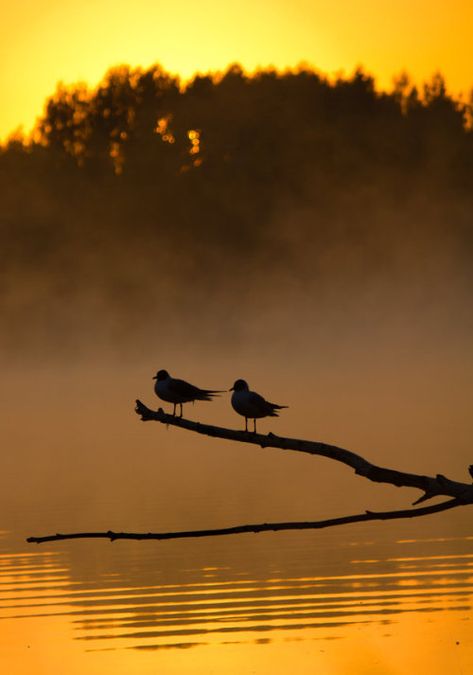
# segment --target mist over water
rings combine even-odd
[[[67,529],[156,529],[222,526],[239,523],[343,515],[367,508],[402,506],[415,498],[415,492],[371,485],[324,459],[239,447],[141,423],[132,411],[135,397],[157,406],[151,376],[161,367],[200,386],[228,389],[239,376],[270,399],[289,406],[278,419],[261,422],[258,428],[283,435],[322,440],[349,448],[380,464],[394,468],[466,480],[471,457],[472,331],[470,274],[464,248],[447,226],[432,228],[420,220],[402,233],[392,228],[346,235],[344,229],[316,247],[300,234],[311,216],[287,211],[286,237],[293,240],[276,255],[228,252],[226,269],[222,263],[215,273],[197,258],[191,261],[193,273],[145,268],[131,255],[127,275],[134,278],[134,293],[108,297],[96,280],[81,275],[74,295],[46,294],[4,325],[2,446],[9,449],[3,458],[6,489],[2,496],[7,513],[25,505],[51,505],[50,518],[41,528],[57,530],[55,509],[68,512]],[[237,428],[242,426],[225,394],[215,402],[185,406],[186,416]],[[460,512],[447,517],[463,520]]]
[[[76,306],[59,309],[73,316],[74,326],[61,333],[52,320],[24,351],[16,347],[4,361],[2,445],[10,450],[4,457],[4,475],[9,476],[3,498],[8,512],[12,505],[52,503],[69,514],[68,529],[156,529],[219,526],[248,522],[342,515],[376,507],[400,507],[416,498],[416,492],[372,485],[325,459],[236,446],[139,421],[132,408],[137,397],[152,407],[164,404],[154,397],[152,375],[161,367],[200,386],[228,389],[239,376],[271,400],[290,406],[278,419],[260,421],[259,429],[283,435],[324,440],[353,450],[384,466],[429,474],[441,473],[465,481],[471,453],[471,303],[466,280],[447,245],[438,243],[435,262],[405,250],[405,265],[399,259],[376,269],[364,269],[361,258],[350,268],[348,246],[333,255],[315,280],[305,283],[274,263],[239,280],[239,267],[230,269],[228,284],[204,293],[192,284],[177,291],[189,306],[175,308],[173,295],[150,299],[149,308],[138,317],[106,308],[81,314]],[[243,422],[230,408],[229,393],[212,402],[185,406],[185,414],[194,419],[240,428]],[[154,287],[151,275],[142,285],[144,294]],[[57,529],[53,510],[49,529]]]

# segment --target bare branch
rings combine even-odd
[[[361,514],[316,521],[251,524],[225,528],[174,532],[149,533],[103,532],[88,532],[50,535],[39,537],[32,536],[26,540],[30,543],[41,543],[68,539],[91,538],[104,538],[113,541],[118,539],[153,540],[214,536],[287,530],[319,529],[358,522],[411,518],[432,514],[473,503],[473,485],[453,481],[440,474],[434,477],[408,473],[376,466],[357,454],[339,447],[319,442],[280,437],[271,433],[264,435],[203,424],[166,414],[161,408],[154,412],[137,399],[136,410],[143,421],[156,421],[210,436],[268,447],[297,451],[326,457],[345,464],[354,469],[355,473],[375,482],[387,483],[398,486],[419,488],[424,494],[414,502],[414,505],[440,495],[449,496],[449,500],[426,507],[382,512],[367,511]],[[473,477],[473,464],[468,470]]]
[[[315,529],[319,529],[352,523],[380,520],[400,519],[417,517],[436,513],[454,508],[464,504],[456,498],[448,501],[422,508],[381,512],[366,511],[365,513],[318,521],[306,522],[292,522],[253,524],[217,529],[154,533],[132,533],[108,531],[104,532],[91,532],[51,535],[40,537],[28,537],[27,542],[36,544],[60,540],[86,538],[103,538],[112,541],[119,539],[148,540],[161,540],[183,538],[190,538],[264,532],[273,531]]]
[[[157,421],[167,425],[171,425],[213,437],[242,442],[256,444],[263,448],[269,447],[306,453],[323,456],[345,464],[354,469],[356,474],[375,482],[392,484],[398,487],[408,487],[420,489],[425,493],[416,503],[430,499],[436,496],[445,496],[452,497],[466,504],[473,503],[473,485],[450,480],[439,474],[435,477],[402,472],[377,466],[355,453],[339,447],[320,442],[280,437],[270,433],[266,435],[236,430],[200,423],[166,414],[161,408],[157,411],[151,410],[137,399],[135,411],[143,421]]]

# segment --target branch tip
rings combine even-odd
[[[432,498],[436,496],[436,493],[427,491],[426,492],[413,502],[412,503],[413,506],[417,505]]]

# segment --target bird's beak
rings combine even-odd
[[[230,391],[234,391],[234,387],[232,387],[228,390]]]
[[[153,376],[152,379],[157,379],[157,376]]]

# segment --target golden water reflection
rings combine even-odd
[[[316,661],[331,673],[342,673],[348,650],[357,665],[348,672],[363,673],[373,664],[373,672],[403,673],[410,670],[397,662],[399,649],[418,651],[428,647],[432,660],[429,673],[442,673],[458,652],[465,668],[473,665],[473,648],[470,633],[473,590],[473,540],[470,536],[453,540],[393,541],[389,546],[339,547],[336,564],[311,557],[276,569],[269,555],[266,566],[253,565],[243,537],[228,544],[232,553],[225,558],[225,546],[214,552],[212,564],[195,565],[199,555],[189,561],[186,546],[174,547],[174,551],[149,547],[108,545],[97,552],[96,544],[7,552],[7,536],[0,557],[0,615],[2,658],[12,674],[54,672],[54,661],[60,657],[75,662],[66,672],[75,673],[86,654],[88,672],[144,672],[158,666],[159,654],[173,654],[172,672],[198,672],[205,662],[219,664],[224,672],[285,672],[289,655],[305,666],[300,672],[309,672]],[[288,545],[305,550],[305,539],[293,538]],[[32,671],[32,659],[37,659],[38,636],[42,636],[40,668],[37,660]],[[271,657],[255,656],[254,647],[270,649]],[[144,664],[138,654],[154,654],[153,660]],[[375,669],[373,663],[389,664],[388,670]],[[272,546],[284,545],[285,541],[272,538]],[[121,654],[119,665],[112,653]]]

